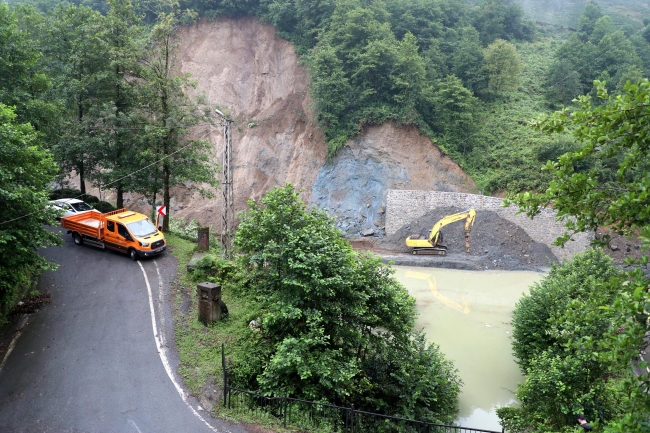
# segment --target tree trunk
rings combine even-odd
[[[85,181],[85,175],[84,164],[83,160],[81,161],[80,161],[77,167],[79,176],[80,188],[81,193],[85,195],[86,194]]]
[[[119,182],[116,188],[116,194],[117,196],[116,201],[116,205],[117,209],[120,209],[124,207],[123,194],[124,196],[123,186],[121,182]]]
[[[163,168],[163,204],[166,209],[166,214],[163,219],[163,232],[168,232],[169,228],[170,204],[169,179],[170,181],[170,167],[168,162],[165,162]]]
[[[82,158],[78,165],[78,172],[80,179],[80,190],[82,194],[86,195],[85,180],[85,172],[84,168],[83,153]],[[78,120],[80,127],[83,119],[83,107],[80,100],[78,100]],[[79,80],[81,80],[81,73],[79,73]]]

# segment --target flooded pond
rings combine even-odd
[[[528,294],[528,287],[535,282],[540,281],[544,274],[536,272],[506,271],[466,271],[432,268],[394,266],[397,278],[417,300],[416,307],[420,314],[416,326],[423,329],[429,341],[438,344],[445,356],[453,361],[463,382],[460,398],[460,411],[457,423],[462,426],[502,431],[494,409],[515,402],[514,390],[523,378],[512,356],[511,342],[512,328],[510,324],[511,314],[515,304],[524,292]]]

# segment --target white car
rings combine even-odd
[[[64,214],[60,217],[66,217],[74,215],[91,211],[98,212],[95,208],[81,200],[77,199],[59,199],[50,201],[51,207],[56,210],[64,211]]]

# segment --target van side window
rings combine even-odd
[[[118,230],[118,234],[125,238],[130,238],[130,235],[128,231],[125,226],[121,224],[117,224]]]
[[[116,231],[115,230],[115,225],[114,221],[107,221],[107,229],[112,232]]]

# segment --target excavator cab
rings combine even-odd
[[[406,240],[406,245],[413,248],[412,254],[417,255],[439,255],[444,256],[447,252],[447,246],[443,245],[443,237],[441,228],[454,222],[465,220],[465,224],[464,237],[467,254],[470,250],[470,233],[476,217],[476,211],[473,209],[451,215],[446,216],[434,224],[430,233],[427,239],[419,239],[420,235],[409,236]]]

